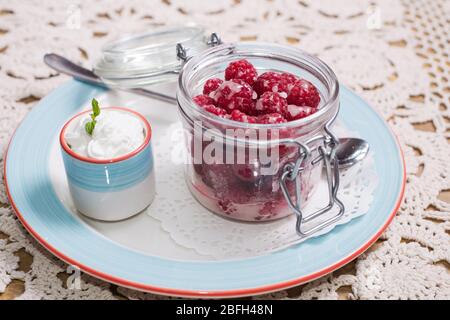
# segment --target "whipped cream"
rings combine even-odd
[[[132,114],[125,111],[114,109],[102,109],[100,114],[96,119],[97,122],[93,131],[92,136],[87,133],[85,129],[85,124],[91,120],[90,113],[86,113],[75,119],[70,123],[65,132],[65,141],[74,152],[82,156],[95,159],[110,159],[122,156],[135,150],[144,142],[146,134],[142,120]]]

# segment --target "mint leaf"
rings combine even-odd
[[[100,108],[97,100],[95,99],[96,98],[92,99],[92,108],[94,117],[97,117],[100,113]]]
[[[90,114],[92,121],[88,122],[85,124],[85,128],[86,132],[90,135],[92,135],[94,129],[96,124],[97,123],[96,118],[100,113],[100,108],[98,102],[94,97],[91,102],[92,108],[93,113]]]
[[[87,122],[85,125],[85,129],[88,134],[91,135],[92,135],[95,125],[95,123],[93,122]]]

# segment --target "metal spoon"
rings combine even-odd
[[[356,138],[339,138],[339,144],[336,150],[336,154],[338,161],[339,168],[342,169],[347,168],[352,166],[358,162],[363,160],[366,156],[369,150],[369,146],[368,142],[362,139]]]
[[[44,56],[44,61],[48,66],[57,71],[71,76],[76,79],[87,83],[103,87],[110,88],[95,73],[78,65],[59,55],[51,53]],[[336,153],[338,160],[339,168],[347,168],[364,159],[369,150],[369,144],[364,140],[356,138],[340,138],[338,147]],[[139,88],[130,89],[126,88],[115,87],[111,89],[126,91],[173,104],[176,104],[176,98],[171,96],[152,91],[147,89]]]
[[[51,53],[44,55],[44,61],[48,66],[57,71],[64,74],[71,76],[77,80],[91,84],[107,88],[111,88],[107,84],[102,81],[95,73],[87,69],[80,66],[61,56],[56,54]],[[134,89],[124,88],[115,87],[110,89],[112,89],[125,91],[160,100],[168,103],[175,104],[176,100],[174,97],[142,88],[132,88]]]

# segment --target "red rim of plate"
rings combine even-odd
[[[90,275],[108,282],[129,288],[157,294],[185,297],[210,298],[214,297],[219,298],[249,296],[262,294],[290,288],[319,278],[345,265],[353,260],[369,248],[381,235],[391,222],[400,207],[404,195],[406,180],[406,172],[404,155],[397,137],[388,126],[386,126],[394,138],[401,158],[403,173],[402,186],[393,211],[390,214],[383,226],[365,243],[361,247],[351,254],[337,262],[319,271],[294,279],[274,284],[251,288],[230,290],[210,290],[206,291],[200,290],[186,290],[180,289],[159,287],[130,281],[110,275],[81,264],[60,252],[53,247],[32,228],[26,221],[18,209],[10,193],[6,173],[7,158],[10,146],[15,134],[12,135],[5,155],[3,172],[7,195],[18,218],[31,235],[43,246],[49,251],[57,257],[67,263],[78,267],[83,271]],[[139,114],[131,110],[134,113]],[[121,108],[127,110],[129,109]]]
[[[59,138],[60,144],[64,151],[74,158],[85,162],[99,164],[104,164],[120,162],[130,158],[134,156],[144,149],[147,146],[151,139],[152,132],[150,124],[144,116],[137,112],[133,110],[127,108],[121,107],[106,107],[101,110],[119,110],[130,113],[141,119],[144,124],[146,128],[147,133],[144,141],[139,147],[131,152],[116,158],[108,159],[95,159],[82,156],[76,153],[69,147],[64,138],[66,129],[71,122],[82,115],[90,112],[90,110],[84,111],[77,114],[68,120],[64,125],[60,132]]]

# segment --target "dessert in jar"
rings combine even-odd
[[[203,205],[215,213],[231,218],[248,221],[267,221],[280,218],[295,213],[297,217],[296,230],[300,236],[313,233],[343,216],[344,206],[336,197],[339,184],[338,167],[334,165],[336,148],[339,140],[330,131],[339,109],[339,87],[334,73],[320,60],[293,47],[264,43],[245,43],[223,44],[216,33],[206,37],[204,28],[193,25],[187,25],[182,27],[174,27],[124,38],[106,45],[101,59],[94,70],[107,84],[124,88],[138,88],[149,85],[178,80],[177,101],[182,120],[189,157],[185,172],[186,182],[195,198]],[[303,215],[302,209],[311,196],[319,181],[323,167],[330,192],[327,206],[316,212]],[[312,227],[300,228],[304,222],[318,222],[315,218],[332,209],[336,203],[339,208],[338,214]]]
[[[282,218],[294,212],[289,204],[289,199],[293,201],[298,190],[301,207],[307,203],[318,184],[323,166],[322,159],[327,140],[327,135],[339,108],[338,85],[335,75],[322,61],[297,49],[273,44],[247,44],[239,43],[214,47],[188,60],[181,71],[178,83],[177,99],[182,118],[189,158],[185,173],[187,184],[195,198],[203,205],[215,213],[234,219],[249,221],[267,221]],[[299,176],[286,179],[293,170],[297,170]]]
[[[106,221],[113,221],[125,219],[142,211],[152,202],[155,195],[155,180],[152,150],[150,142],[151,138],[151,127],[145,117],[129,109],[116,107],[104,108],[100,109],[97,101],[92,99],[92,111],[83,112],[75,116],[66,123],[60,133],[60,141],[64,165],[72,198],[78,211],[87,216],[96,219]]]

